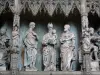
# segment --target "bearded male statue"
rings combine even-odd
[[[75,42],[75,35],[71,32],[70,31],[70,26],[66,24],[64,27],[64,31],[61,36],[60,40],[61,44],[61,54],[60,52],[61,60],[61,70],[64,71],[68,71],[72,70],[72,63],[74,56]]]

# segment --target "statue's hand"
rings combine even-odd
[[[51,39],[49,39],[48,42],[50,44],[52,44],[53,43]]]
[[[66,40],[64,40],[60,43],[62,44],[66,42]]]

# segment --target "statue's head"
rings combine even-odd
[[[52,31],[53,27],[53,24],[52,23],[48,23],[48,30],[51,31]]]
[[[54,28],[52,31],[52,34],[56,34],[56,30]]]
[[[34,29],[35,27],[35,23],[34,22],[30,22],[29,27]]]
[[[90,34],[94,34],[94,28],[90,27]]]
[[[3,28],[2,28],[0,32],[2,36],[3,35],[6,33],[7,29]]]
[[[18,26],[16,24],[13,29],[14,31],[18,31]]]
[[[65,33],[67,31],[70,31],[70,25],[66,24],[65,24],[64,29]]]

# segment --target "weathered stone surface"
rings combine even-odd
[[[35,23],[34,22],[30,22],[29,27],[29,29],[26,34],[24,41],[25,46],[26,50],[25,52],[26,56],[25,58],[26,62],[25,61],[26,65],[25,63],[26,69],[26,71],[30,70],[37,71],[37,68],[35,67],[36,61],[37,50],[38,38],[37,34],[32,30],[35,28]]]
[[[72,64],[70,64],[74,61],[72,60],[75,60],[75,55],[74,57],[75,52],[74,54],[75,50],[74,52],[75,48],[75,35],[71,32],[70,31],[70,25],[65,25],[64,27],[64,31],[61,36],[60,40],[61,44],[61,49],[60,47],[61,51],[60,55],[61,59],[61,70],[64,71],[68,71],[72,70]]]
[[[43,63],[45,68],[44,71],[56,71],[56,53],[55,46],[57,43],[57,36],[56,31],[57,30],[53,29],[53,25],[54,24],[50,23],[48,25],[48,33],[43,36],[43,42],[42,40],[43,50]]]

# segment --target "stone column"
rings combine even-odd
[[[83,70],[83,73],[85,73],[85,75],[89,75],[91,70],[90,61],[90,48],[89,50],[90,47],[86,45],[89,44],[90,44],[90,40],[88,30],[87,32],[88,26],[88,14],[86,10],[86,0],[81,0],[81,14],[82,28],[82,49],[84,53],[83,54],[83,68],[82,66]],[[87,40],[88,40],[88,42],[84,42]],[[87,36],[87,34],[88,34],[88,35]]]
[[[19,34],[20,22],[20,18],[19,14],[20,16],[19,9],[19,0],[15,0],[14,3],[15,3],[14,14],[13,25],[12,38],[13,44],[12,48],[11,61],[11,71],[12,69],[11,74],[14,75],[18,75],[18,59],[19,49],[19,45],[17,45],[16,42],[19,44]],[[15,36],[18,38],[13,37]],[[17,27],[17,29],[14,28]]]

